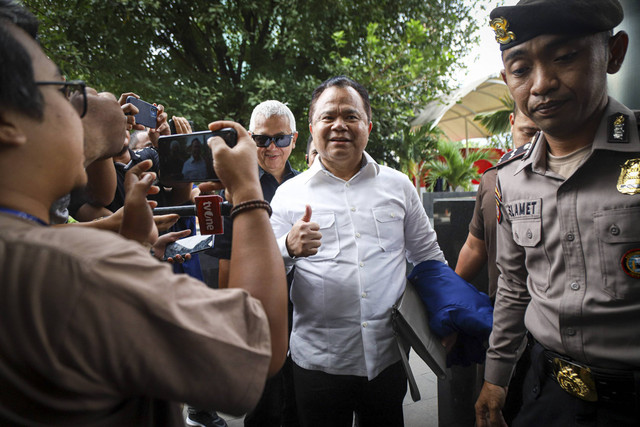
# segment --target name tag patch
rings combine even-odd
[[[532,200],[523,200],[511,202],[505,204],[506,213],[509,215],[510,219],[531,219],[540,218],[541,210],[541,199],[534,199]]]

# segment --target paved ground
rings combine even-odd
[[[437,388],[437,378],[426,365],[412,350],[410,354],[410,362],[422,399],[414,403],[408,390],[404,402],[404,415],[406,427],[438,427]],[[219,414],[227,421],[229,427],[244,427],[243,418],[237,418],[223,414]]]

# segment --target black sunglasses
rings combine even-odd
[[[266,135],[257,135],[253,134],[252,137],[256,143],[257,147],[268,148],[271,142],[275,143],[276,147],[282,148],[286,147],[290,145],[294,135],[293,134],[285,135],[272,136]]]
[[[69,101],[76,94],[82,94],[83,100],[83,105],[81,113],[80,118],[84,117],[87,111],[87,104],[86,85],[84,81],[80,80],[73,80],[69,81],[36,81],[35,84],[38,85],[57,85],[61,86],[60,91]]]

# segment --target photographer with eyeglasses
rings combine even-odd
[[[0,182],[0,325],[0,425],[149,426],[184,426],[180,402],[218,408],[232,414],[243,414],[257,403],[267,377],[279,371],[287,352],[285,270],[269,221],[270,206],[262,200],[253,141],[245,129],[235,122],[211,122],[210,131],[232,126],[238,134],[237,145],[230,149],[221,138],[208,139],[219,177],[218,190],[224,185],[234,193],[234,254],[230,262],[229,289],[214,291],[190,276],[173,274],[169,266],[151,257],[147,247],[111,232],[77,227],[49,227],[49,209],[55,200],[87,183],[82,115],[62,90],[66,86],[61,74],[36,41],[38,21],[16,2],[0,0]],[[146,172],[151,162],[145,160],[127,172],[124,216],[134,215],[139,235],[158,235],[146,196],[153,188],[154,174]],[[59,82],[40,86],[36,82]]]

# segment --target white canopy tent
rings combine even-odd
[[[433,121],[432,128],[439,127],[451,141],[459,141],[477,138],[486,138],[492,135],[480,123],[473,120],[477,114],[493,112],[505,108],[500,99],[510,95],[507,86],[502,80],[499,74],[494,73],[465,85],[448,96],[438,100],[430,102],[411,123],[412,127],[422,126]]]

